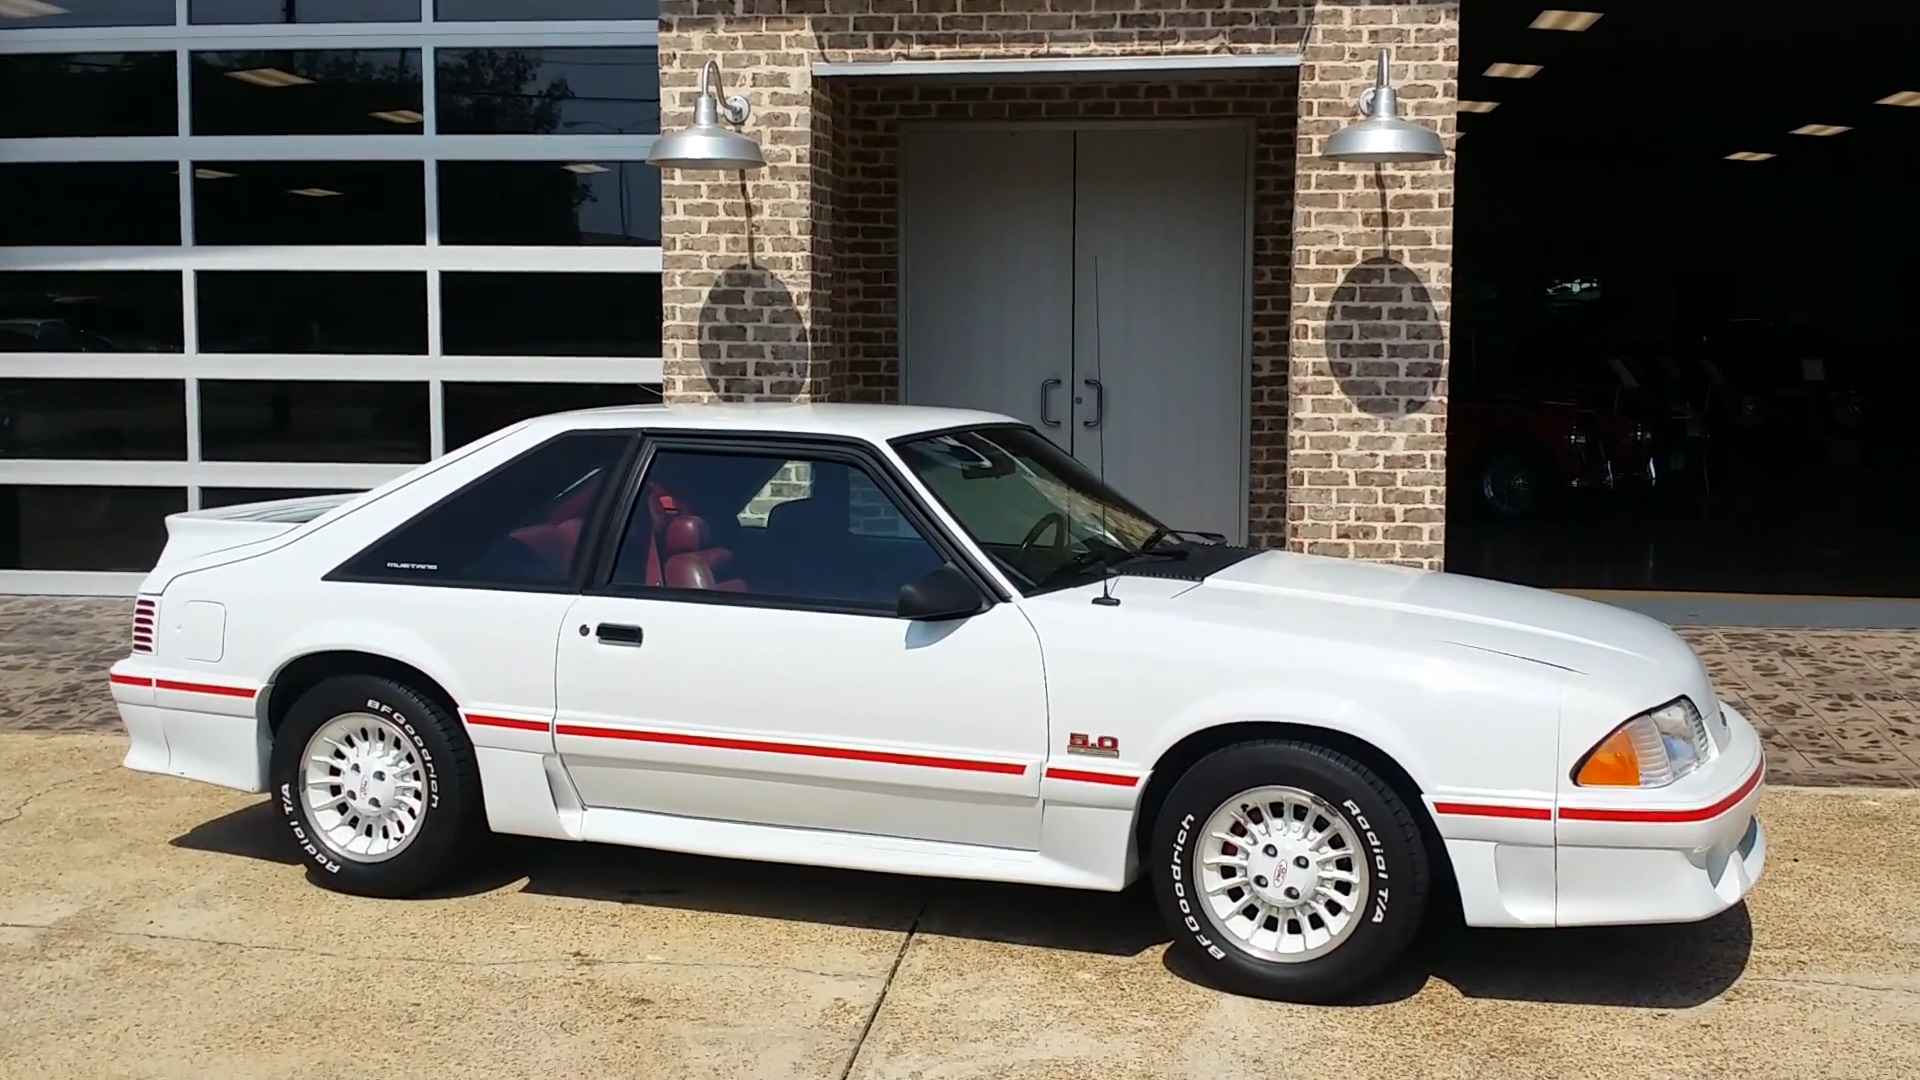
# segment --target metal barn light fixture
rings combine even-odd
[[[1397,96],[1390,84],[1389,51],[1382,48],[1379,58],[1376,85],[1362,93],[1358,105],[1367,118],[1337,131],[1327,139],[1321,156],[1333,161],[1367,163],[1398,163],[1443,160],[1446,154],[1444,141],[1438,133],[1425,126],[1402,119],[1399,115]]]
[[[730,171],[762,168],[766,163],[760,143],[750,137],[722,126],[720,122],[723,111],[727,123],[737,127],[745,123],[750,113],[749,102],[742,96],[723,96],[718,63],[710,59],[703,69],[692,125],[684,129],[663,134],[656,139],[647,158],[649,163],[662,168]]]

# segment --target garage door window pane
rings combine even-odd
[[[38,138],[104,136],[160,136],[177,134],[177,81],[173,52],[139,52],[135,53],[90,53],[0,56],[0,103],[0,137]],[[33,107],[19,107],[22,102],[31,102]]]
[[[212,245],[289,244],[417,245],[424,243],[424,166],[418,162],[196,162],[194,173],[195,243]]]
[[[189,21],[195,24],[260,24],[370,22],[420,22],[420,4],[415,0],[268,0],[190,0]]]
[[[200,384],[203,457],[210,461],[370,463],[410,463],[428,460],[428,394],[425,382],[254,381],[204,380]]]
[[[426,280],[422,272],[278,271],[206,271],[197,275],[200,346],[202,351],[218,353],[387,354],[422,355],[426,350]]]
[[[583,432],[560,436],[509,462],[471,486],[452,495],[393,532],[340,568],[344,577],[405,582],[414,585],[458,584],[516,588],[556,588],[570,580],[598,504],[614,492],[615,473],[633,437],[621,432]]]
[[[422,133],[421,51],[417,49],[382,49],[378,50],[340,50],[201,52],[192,54],[192,133],[198,135],[350,134],[403,135]]]
[[[139,245],[168,246],[180,243],[177,164],[172,162],[0,164],[0,209],[0,246]]]
[[[175,271],[20,271],[0,273],[0,354],[11,352],[179,352],[183,349],[182,276]]]
[[[632,384],[448,383],[442,385],[447,449],[452,450],[525,419],[563,411],[621,405],[658,403],[662,398],[658,385]]]
[[[618,20],[655,19],[658,13],[658,0],[436,0],[436,19],[443,21],[510,21],[533,20]]]
[[[661,195],[659,170],[641,161],[444,162],[438,168],[441,243],[546,246],[660,246]]]
[[[0,29],[24,29],[64,27],[172,26],[175,22],[174,0],[4,0],[0,5]]]
[[[658,357],[661,352],[661,288],[659,275],[606,273],[475,273],[442,274],[443,342],[447,355],[609,356]]]
[[[201,493],[201,509],[212,509],[266,502],[339,494],[353,489],[288,489],[266,488],[202,488]]]
[[[185,382],[178,380],[64,379],[0,378],[0,458],[182,460],[186,457]]]
[[[166,542],[165,516],[187,510],[186,489],[164,488],[10,485],[0,487],[0,570],[143,572],[153,569]]]
[[[600,134],[646,134],[659,132],[659,72],[656,49],[651,47],[608,48],[442,49],[436,51],[438,128],[441,133]]]

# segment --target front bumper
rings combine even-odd
[[[1585,791],[1563,801],[1556,814],[1556,924],[1562,926],[1688,922],[1706,919],[1739,903],[1757,884],[1764,870],[1767,848],[1765,830],[1756,813],[1764,788],[1765,758],[1759,735],[1743,715],[1723,704],[1729,739],[1721,753],[1699,771],[1667,789],[1597,796]]]
[[[131,744],[122,766],[132,770],[189,779],[252,793],[264,792],[270,743],[260,708],[260,689],[169,673],[141,659],[128,658],[112,666],[108,683]]]

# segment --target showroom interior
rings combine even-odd
[[[1915,551],[1920,444],[1904,433],[1920,382],[1919,215],[1909,191],[1920,138],[1920,67],[1909,46],[1919,25],[1911,5],[1871,0],[1836,11],[1729,3],[1585,4],[1601,16],[1539,29],[1540,3],[1468,0],[1462,7],[1449,430],[1448,569],[1560,588],[1808,597],[1920,597]]]

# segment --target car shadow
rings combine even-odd
[[[1170,940],[1147,889],[1138,885],[1116,894],[751,862],[601,845],[499,837],[472,871],[426,899],[477,895],[515,886],[531,894],[890,931],[920,933],[1121,957],[1160,949],[1167,969],[1181,979],[1208,985],[1208,973],[1182,952],[1165,949]],[[1752,926],[1742,905],[1700,924],[1545,931],[1463,928],[1456,913],[1436,916],[1392,975],[1353,1007],[1407,1000],[1437,979],[1468,998],[1679,1010],[1704,1004],[1727,990],[1745,970],[1752,949]],[[199,825],[171,841],[176,847],[295,866],[301,864],[270,801],[263,801]]]

